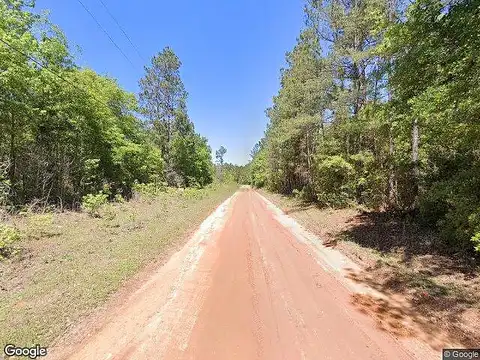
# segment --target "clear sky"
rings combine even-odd
[[[181,75],[189,95],[188,106],[189,114],[198,132],[207,137],[214,153],[222,144],[227,148],[226,161],[241,164],[248,162],[250,150],[263,134],[267,121],[265,110],[278,90],[280,69],[285,63],[285,52],[292,49],[303,24],[303,0],[150,0],[102,0],[140,51],[144,61],[140,58],[98,0],[81,0],[108,32],[132,62],[133,67],[111,42],[77,0],[37,0],[36,9],[50,9],[50,19],[65,32],[79,65],[90,67],[98,72],[116,78],[122,87],[131,92],[138,93],[138,81],[143,75],[143,67],[152,56],[167,46],[171,46],[182,61]]]

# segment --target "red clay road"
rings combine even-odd
[[[191,242],[122,306],[114,311],[109,319],[97,332],[63,354],[57,354],[59,358],[100,360],[105,359],[153,359],[195,359],[199,360],[258,359],[274,360],[315,359],[403,359],[424,358],[392,335],[379,329],[368,316],[359,312],[351,303],[352,295],[331,272],[325,271],[309,246],[299,240],[283,225],[278,221],[260,196],[252,190],[247,189],[237,194],[223,214],[224,222],[220,230],[210,229],[208,235],[195,243]]]

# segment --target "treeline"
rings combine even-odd
[[[245,185],[250,183],[250,181],[248,169],[248,165],[239,165],[228,163],[223,164],[223,169],[219,170],[221,174],[221,178],[224,182],[231,183],[236,183],[241,185]]]
[[[207,140],[196,133],[193,124],[188,117],[186,104],[187,96],[179,72],[181,62],[171,49],[166,48],[153,58],[140,82],[139,102],[136,96],[123,90],[115,80],[76,65],[64,35],[46,16],[34,13],[32,1],[19,0],[15,1],[0,1],[0,205],[16,206],[34,202],[76,207],[84,195],[103,191],[111,196],[129,196],[135,183],[150,183],[177,186],[203,186],[213,181],[214,169]]]
[[[253,148],[250,169],[251,183],[287,194],[293,193],[326,206],[337,207],[357,203],[373,208],[407,212],[417,215],[417,219],[438,228],[449,248],[454,251],[480,248],[480,3],[476,1],[417,0],[407,5],[397,0],[307,0],[305,6],[305,26],[293,50],[286,55],[287,67],[281,71],[281,88],[267,112],[270,120],[263,139]]]

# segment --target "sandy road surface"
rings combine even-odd
[[[54,352],[52,359],[111,359],[115,360],[126,359],[197,359],[201,360],[230,359],[289,359],[426,359],[432,355],[420,345],[408,344],[377,328],[373,320],[357,311],[351,304],[351,289],[339,280],[339,271],[328,271],[329,265],[308,242],[302,241],[289,224],[282,223],[268,204],[256,192],[247,189],[242,191],[218,208],[187,245],[118,308],[113,310],[103,326],[80,343]]]

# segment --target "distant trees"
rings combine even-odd
[[[227,149],[223,146],[221,146],[216,152],[216,157],[217,163],[221,166],[223,165],[224,161],[224,156],[227,152]]]
[[[226,154],[227,150],[224,146],[221,146],[216,152],[216,154],[215,154],[218,167],[219,171],[219,177],[222,182],[223,180],[223,173],[224,155]]]
[[[98,192],[107,186],[112,196],[118,193],[128,196],[134,183],[139,182],[164,181],[172,171],[179,176],[176,185],[201,186],[213,181],[213,166],[207,140],[196,134],[186,112],[186,94],[179,76],[180,62],[171,49],[166,49],[152,60],[152,66],[147,68],[145,77],[142,81],[141,107],[146,123],[137,116],[139,106],[134,95],[122,90],[115,80],[76,66],[68,48],[67,41],[61,31],[44,16],[33,12],[29,1],[0,2],[0,202],[4,205],[19,205],[32,202],[55,203],[75,207],[85,194]]]
[[[249,172],[248,165],[239,165],[228,163],[224,163],[223,168],[223,182],[234,182],[241,185],[245,185],[249,184]]]
[[[217,180],[220,182],[234,183],[241,184],[250,184],[249,177],[249,165],[238,165],[230,163],[225,162],[224,157],[228,150],[223,146],[219,146],[221,147],[215,152],[216,158],[216,168]]]
[[[306,5],[306,25],[292,51],[287,54],[287,67],[281,71],[281,87],[268,113],[270,120],[263,139],[253,150],[250,166],[250,180],[252,184],[288,194],[294,191],[309,199],[328,206],[342,206],[356,202],[372,207],[408,211],[415,210],[423,220],[438,227],[453,250],[472,248],[472,243],[480,249],[480,197],[477,191],[480,187],[479,131],[480,99],[478,82],[480,67],[478,62],[480,34],[480,9],[474,1],[465,0],[445,3],[439,0],[417,0],[408,7],[398,1],[385,0],[331,1],[307,0]]]

